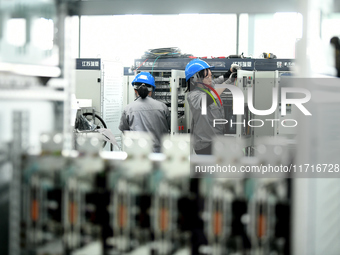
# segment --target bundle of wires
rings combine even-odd
[[[143,58],[147,58],[160,57],[177,57],[181,56],[181,50],[177,47],[170,47],[168,48],[164,48],[150,49],[144,52]]]
[[[142,57],[142,59],[146,59],[136,70],[144,64],[147,60],[156,58],[155,59],[154,62],[153,62],[151,74],[153,74],[153,69],[158,58],[164,57],[165,58],[180,57],[184,57],[193,56],[190,54],[181,54],[181,50],[177,47],[170,47],[168,48],[162,48],[150,49],[144,52],[144,54]]]

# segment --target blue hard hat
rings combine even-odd
[[[195,59],[191,61],[186,65],[185,71],[186,81],[187,81],[196,73],[202,70],[210,68],[210,69],[214,69],[214,66],[209,66],[209,64],[204,61],[200,59]]]
[[[146,72],[141,72],[136,76],[132,82],[132,86],[133,86],[137,83],[143,83],[147,85],[149,85],[153,87],[153,90],[155,90],[156,86],[155,87],[155,82],[154,78],[150,73]]]

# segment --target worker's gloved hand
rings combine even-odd
[[[232,70],[232,73],[237,72],[237,70],[241,70],[241,67],[240,66],[236,64],[232,64],[230,69]]]
[[[236,64],[232,64],[229,70],[223,75],[225,79],[231,78],[235,78],[233,79],[237,78],[237,70],[241,70],[241,67],[240,66]]]
[[[231,67],[231,69],[230,67],[232,74],[231,72],[230,78],[232,78],[236,79],[237,77],[237,71],[242,69],[241,68],[240,66],[236,64],[232,64]]]

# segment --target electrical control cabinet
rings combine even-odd
[[[292,87],[291,80],[288,79],[293,74],[290,72],[268,71],[249,71],[239,70],[238,73],[237,86],[242,90],[244,95],[245,109],[244,116],[241,120],[245,119],[245,124],[246,128],[253,136],[255,145],[257,144],[257,140],[264,136],[284,136],[292,139],[297,133],[297,127],[294,127],[296,116],[298,110],[295,105],[286,105],[286,114],[282,116],[281,97],[281,87]],[[263,115],[254,113],[254,111],[268,111],[270,110],[270,114],[265,114]],[[248,134],[242,128],[241,135]],[[251,89],[250,99],[249,97],[250,89]],[[249,101],[251,98],[251,104]]]
[[[221,98],[223,102],[226,123],[225,130],[225,136],[234,136],[239,139],[242,139],[246,147],[252,146],[252,136],[254,132],[252,125],[249,125],[249,121],[253,118],[253,114],[249,110],[247,98],[248,92],[248,88],[252,87],[254,72],[245,70],[238,70],[237,77],[234,82],[234,83],[229,85],[235,86],[242,92],[243,96],[241,99],[243,99],[243,114],[234,114],[234,96],[231,91],[227,89],[221,94]],[[215,72],[215,76],[219,75]]]
[[[118,129],[122,112],[123,104],[123,67],[120,62],[104,60],[96,58],[84,59],[86,58],[76,59],[76,79],[75,94],[77,99],[91,99],[95,113],[103,119],[107,127],[118,140],[120,139],[121,131]],[[107,144],[107,149],[109,148],[109,144]]]
[[[232,85],[236,86],[243,95],[244,110],[243,114],[234,114],[234,96],[228,88],[220,95],[223,103],[225,118],[225,136],[234,136],[243,140],[247,146],[251,146],[256,145],[258,140],[264,136],[284,136],[290,138],[294,138],[297,133],[296,121],[295,121],[298,110],[295,105],[286,105],[286,114],[282,116],[281,97],[281,87],[292,87],[290,78],[292,74],[291,72],[271,71],[260,71],[238,70],[237,78]],[[257,110],[263,112],[270,109],[270,114],[256,114]],[[215,78],[223,74],[222,72],[212,71]]]

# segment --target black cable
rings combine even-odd
[[[177,47],[170,47],[168,48],[162,48],[150,49],[144,52],[144,56],[143,54],[142,58],[159,58],[164,57],[169,58],[176,57],[174,58],[180,57],[184,57],[193,56],[190,54],[182,54],[180,49]]]

